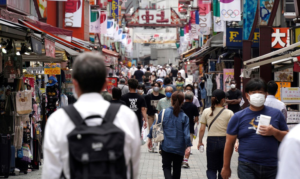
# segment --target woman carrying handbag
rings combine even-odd
[[[184,100],[184,96],[182,92],[177,91],[172,94],[171,99],[171,104],[172,106],[160,112],[157,123],[156,124],[156,119],[150,129],[148,143],[148,148],[151,149],[152,147],[152,138],[157,142],[162,141],[162,147],[161,145],[162,153],[162,158],[163,168],[165,179],[180,179],[181,173],[181,167],[186,148],[192,146],[190,139],[189,120],[188,116],[180,109],[182,105]],[[173,174],[172,176],[171,169],[171,165],[173,165]],[[161,128],[157,126],[162,122]],[[163,133],[158,132],[162,128]]]

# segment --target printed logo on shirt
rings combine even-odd
[[[253,127],[251,127],[247,128],[250,129],[257,130],[259,119],[260,121],[260,116],[257,116],[255,121],[255,118],[252,119],[249,124]]]
[[[151,106],[153,106],[156,110],[156,108],[158,104],[158,101],[160,100],[151,100],[150,104],[151,102]]]
[[[138,99],[137,98],[131,99],[133,98],[129,98],[130,104],[129,108],[133,110],[134,111],[138,111],[137,105],[137,101]]]

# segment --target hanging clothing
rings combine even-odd
[[[212,78],[212,74],[208,74],[206,75],[207,77],[207,96],[212,96],[213,85]]]
[[[201,99],[206,99],[207,93],[207,92],[204,86],[204,83],[202,83],[199,85],[200,95],[201,95]]]
[[[217,89],[220,89],[220,78],[221,74],[219,73],[216,77]]]
[[[212,91],[215,91],[217,88],[216,78],[216,74],[213,74],[212,77],[213,86]]]

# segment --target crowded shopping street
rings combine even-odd
[[[300,0],[0,0],[0,178],[25,179],[245,179],[300,179]]]

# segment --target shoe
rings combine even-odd
[[[191,149],[190,151],[190,155],[192,155],[193,154]]]
[[[153,153],[158,153],[156,146],[154,149],[153,147]]]
[[[187,162],[183,162],[182,165],[183,168],[190,168],[189,164]]]
[[[159,154],[162,155],[162,151],[160,150],[159,149]]]

